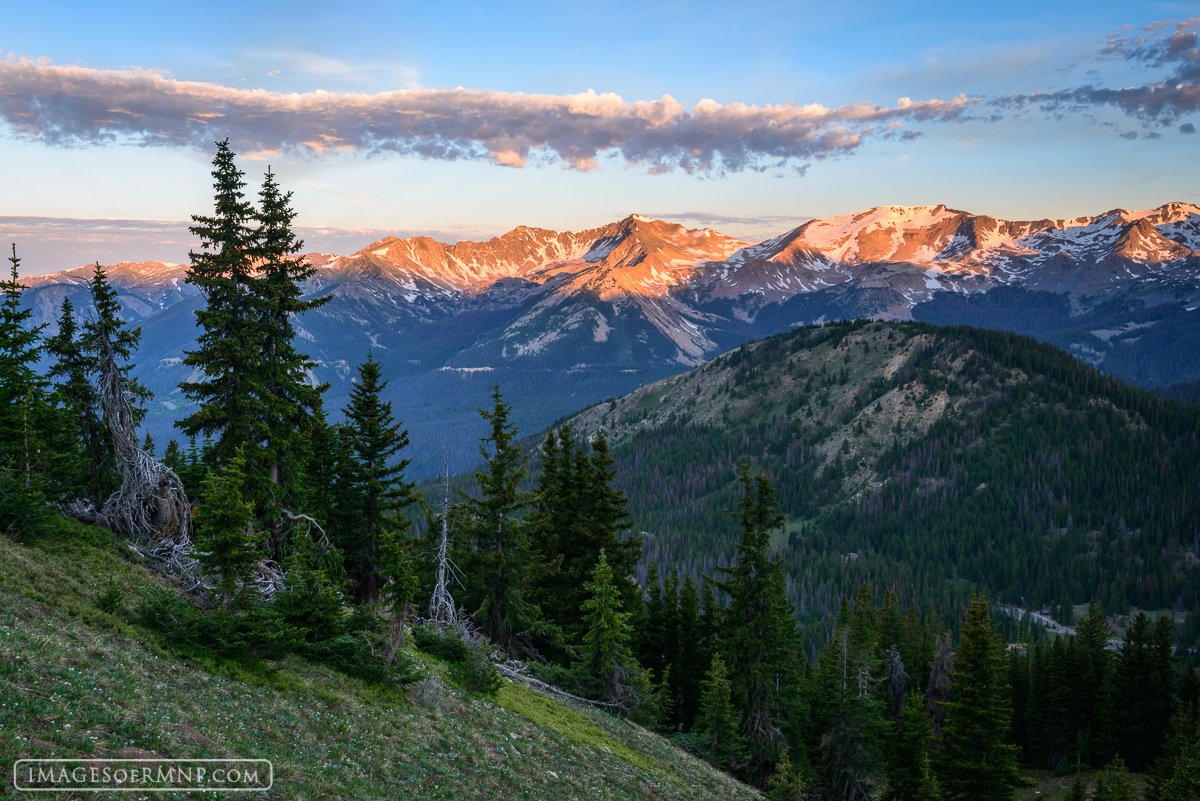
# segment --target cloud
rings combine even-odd
[[[745,226],[762,227],[766,226],[775,227],[795,227],[812,218],[805,216],[800,217],[780,215],[742,216],[723,215],[712,213],[692,211],[683,212],[648,212],[649,217],[677,222],[684,221],[705,226]]]
[[[1144,27],[1139,37],[1129,37],[1127,29],[1112,35],[1099,55],[1103,59],[1121,59],[1153,69],[1167,69],[1168,73],[1151,83],[1116,89],[1087,85],[1047,93],[1015,94],[992,100],[991,105],[1021,109],[1034,106],[1047,113],[1082,112],[1101,106],[1113,106],[1131,117],[1163,126],[1173,125],[1181,117],[1200,111],[1200,49],[1199,45],[1200,17],[1181,21],[1160,21]]]
[[[234,150],[249,157],[286,152],[316,154],[338,151],[414,155],[435,159],[487,159],[500,165],[522,168],[534,160],[556,160],[578,170],[595,170],[601,156],[614,155],[656,173],[680,169],[691,172],[759,170],[851,153],[870,137],[887,132],[886,123],[958,120],[975,101],[961,94],[950,100],[900,98],[893,107],[863,102],[834,108],[790,103],[760,106],[702,100],[689,110],[667,94],[659,100],[628,102],[614,94],[539,95],[467,89],[410,89],[374,94],[325,92],[284,93],[184,81],[151,70],[99,70],[10,57],[0,62],[0,117],[16,135],[62,146],[114,143],[211,149],[213,141],[229,137]]]
[[[1144,35],[1138,38],[1130,38],[1125,31],[1110,35],[1107,46],[1101,54],[1107,57],[1120,58],[1158,68],[1169,66],[1175,68],[1167,80],[1177,82],[1200,79],[1200,17],[1179,21],[1172,20],[1156,22],[1144,27],[1140,33],[1147,34],[1161,34],[1156,36]],[[1174,27],[1170,35],[1161,35],[1162,31]]]

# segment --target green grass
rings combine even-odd
[[[493,702],[459,692],[441,679],[442,662],[414,652],[429,678],[403,691],[373,686],[295,657],[269,663],[204,662],[178,657],[119,609],[104,613],[95,600],[115,585],[124,596],[124,609],[133,610],[140,588],[163,580],[150,574],[104,531],[63,522],[48,536],[18,546],[0,537],[0,798],[12,794],[11,763],[22,757],[145,756],[144,751],[172,758],[271,758],[276,772],[274,797],[293,799],[718,799],[756,798],[758,794],[644,729],[591,708],[560,703],[508,682]]]

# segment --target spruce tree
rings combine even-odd
[[[584,443],[577,440],[569,426],[549,433],[542,449],[542,471],[531,499],[528,520],[529,539],[539,562],[531,596],[549,622],[561,628],[568,638],[577,638],[583,629],[579,609],[585,596],[582,587],[596,564],[600,550],[605,550],[626,611],[634,612],[640,604],[640,594],[633,579],[634,568],[641,555],[641,537],[620,537],[631,526],[624,493],[611,486],[615,473],[605,437],[602,432],[590,443],[590,454]]]
[[[346,420],[340,429],[343,447],[339,470],[340,493],[338,497],[341,517],[335,544],[343,551],[347,573],[353,583],[355,601],[373,603],[379,598],[380,584],[379,543],[387,528],[399,525],[398,516],[401,511],[418,500],[413,483],[403,481],[403,473],[410,460],[397,460],[397,456],[409,443],[408,434],[393,417],[391,403],[382,401],[381,394],[389,382],[381,379],[381,368],[369,351],[367,361],[359,366],[358,376],[345,411]]]
[[[66,410],[59,407],[57,396],[50,391],[49,382],[34,369],[41,354],[41,332],[45,326],[29,326],[30,310],[21,308],[21,297],[24,287],[19,281],[19,260],[14,245],[10,259],[11,279],[0,283],[3,299],[0,303],[0,468],[7,470],[5,497],[0,502],[8,519],[0,522],[0,526],[10,529],[14,535],[28,534],[40,529],[45,517],[43,506],[45,500],[62,500],[73,493],[79,481],[78,446],[74,423]]]
[[[599,686],[605,700],[628,709],[638,706],[644,700],[638,697],[638,685],[642,683],[641,670],[634,659],[629,647],[631,636],[629,621],[630,613],[621,611],[621,601],[612,570],[608,564],[605,551],[601,551],[590,581],[585,586],[589,596],[582,604],[587,630],[583,636],[582,659],[584,668]]]
[[[298,257],[304,244],[293,234],[292,225],[297,213],[291,208],[291,192],[283,193],[268,168],[259,197],[258,226],[252,251],[259,273],[252,285],[258,310],[257,318],[260,325],[263,432],[264,437],[262,458],[265,475],[272,485],[271,494],[278,502],[286,503],[295,496],[303,456],[298,449],[303,440],[296,434],[305,428],[321,407],[321,396],[328,385],[313,386],[306,378],[317,363],[295,349],[293,317],[319,307],[331,300],[329,295],[314,299],[302,299],[301,283],[314,275],[317,269]]]
[[[930,765],[929,746],[931,737],[930,724],[922,697],[915,693],[904,698],[900,720],[892,726],[888,736],[887,749],[887,792],[884,796],[885,801],[931,801],[939,797],[938,787]]]
[[[541,615],[529,598],[529,571],[531,555],[525,523],[519,516],[529,502],[519,486],[526,473],[526,460],[517,441],[517,428],[510,420],[511,406],[505,402],[497,384],[492,393],[493,406],[491,410],[480,409],[480,414],[490,425],[490,434],[481,440],[480,450],[486,468],[475,473],[480,498],[464,497],[463,502],[465,517],[461,541],[466,548],[457,560],[465,575],[464,593],[477,621],[497,645],[510,653],[514,648],[516,635],[535,626]]]
[[[105,499],[119,487],[112,459],[111,437],[102,417],[100,396],[94,381],[98,366],[97,356],[85,350],[75,315],[75,310],[69,299],[64,297],[57,322],[58,333],[46,340],[46,351],[54,360],[47,373],[55,382],[55,388],[72,421],[84,465],[81,490],[96,509],[101,508]]]
[[[844,797],[868,794],[881,773],[884,762],[884,739],[886,730],[883,700],[881,696],[882,663],[878,656],[878,642],[874,627],[873,599],[869,585],[862,584],[853,611],[844,597],[831,640],[818,658],[815,680],[821,691],[817,711],[823,745],[824,768],[830,785]]]
[[[732,699],[732,688],[725,662],[720,653],[715,653],[702,684],[700,710],[694,729],[701,739],[705,752],[705,758],[726,770],[737,771],[744,767],[747,756],[747,745],[743,736],[738,714],[734,707]]]
[[[0,306],[0,453],[25,483],[31,482],[40,447],[36,426],[31,426],[31,417],[36,418],[36,409],[45,402],[45,383],[34,370],[40,354],[39,343],[44,326],[31,327],[28,323],[33,312],[21,308],[21,295],[25,288],[19,281],[19,260],[14,243],[10,259],[11,279],[0,284],[4,299]]]
[[[779,512],[772,485],[763,472],[751,479],[749,461],[744,459],[739,478],[743,495],[735,516],[741,524],[742,536],[736,547],[737,566],[717,569],[727,577],[717,584],[729,597],[720,632],[720,650],[728,660],[735,702],[740,709],[742,730],[748,744],[750,759],[761,780],[765,781],[785,744],[782,730],[785,714],[783,699],[799,677],[799,638],[791,604],[786,599],[782,559],[771,559],[768,552],[771,533],[783,526],[785,519]]]
[[[266,437],[260,403],[263,392],[260,326],[256,317],[262,312],[252,290],[253,250],[256,243],[255,210],[245,197],[244,174],[236,165],[227,140],[218,143],[212,169],[215,193],[213,215],[193,215],[190,232],[200,239],[201,250],[189,252],[190,267],[185,280],[196,287],[206,301],[206,307],[195,313],[200,330],[196,350],[186,352],[182,364],[193,369],[197,380],[181,382],[179,389],[199,407],[174,425],[190,436],[216,437],[208,454],[209,464],[223,464],[240,450],[255,480],[255,503],[266,493],[258,470]]]
[[[676,721],[685,731],[691,729],[699,708],[701,685],[705,668],[712,656],[705,651],[705,638],[700,613],[700,601],[696,586],[689,575],[685,577],[679,600],[679,633],[680,645],[678,667],[673,671],[679,699],[676,709]]]
[[[1145,772],[1162,753],[1170,722],[1174,683],[1170,642],[1170,624],[1168,620],[1162,631],[1155,631],[1144,611],[1139,613],[1126,631],[1122,648],[1117,655],[1114,673],[1114,691],[1118,739],[1115,750],[1126,759],[1130,768],[1137,772]]]
[[[1023,785],[1017,770],[1017,748],[1008,742],[1012,714],[1003,661],[1003,642],[991,622],[988,601],[974,597],[960,629],[959,646],[954,656],[954,668],[950,675],[950,700],[945,702],[947,716],[941,732],[941,742],[933,760],[941,788],[949,798],[961,797],[988,801],[1012,798],[1012,788]]]
[[[262,545],[265,533],[254,531],[253,505],[244,499],[243,489],[246,479],[243,469],[245,460],[237,450],[217,474],[210,470],[205,479],[204,500],[197,509],[195,519],[198,559],[206,570],[219,576],[217,589],[221,604],[225,608],[253,600],[256,593],[251,577],[253,569],[264,556]]]

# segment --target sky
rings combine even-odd
[[[1010,219],[1062,219],[1182,201],[1200,205],[1200,2],[902,3],[861,0],[762,2],[359,2],[67,3],[8,4],[0,34],[0,244],[16,244],[23,275],[124,260],[186,263],[191,215],[211,213],[213,142],[228,138],[254,195],[268,166],[292,197],[307,250],[349,254],[384,236],[428,235],[446,242],[489,238],[521,225],[570,231],[599,226],[636,213],[760,242],[811,219],[886,205],[937,205]]]

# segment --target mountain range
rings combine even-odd
[[[444,448],[457,468],[470,464],[488,389],[499,381],[523,429],[536,429],[583,406],[686,369],[752,338],[815,322],[852,318],[967,323],[1031,333],[1129,381],[1152,387],[1200,378],[1200,363],[1185,357],[1200,334],[1200,207],[1171,202],[1149,212],[1120,210],[1068,220],[1010,221],[945,208],[890,206],[807,222],[774,239],[751,244],[706,228],[694,229],[635,215],[599,228],[567,233],[522,226],[492,240],[448,245],[426,237],[381,239],[350,255],[305,254],[316,272],[303,289],[308,296],[332,295],[331,302],[296,321],[302,347],[319,363],[312,380],[331,383],[326,405],[336,410],[347,395],[356,367],[371,349],[390,379],[389,398],[420,449],[413,466],[420,475],[440,467]],[[136,373],[157,395],[148,428],[162,442],[187,404],[176,387],[188,375],[180,360],[196,336],[193,313],[203,303],[181,265],[125,262],[107,268],[128,319],[144,329]],[[36,322],[53,324],[64,296],[81,309],[90,266],[23,279]]]

